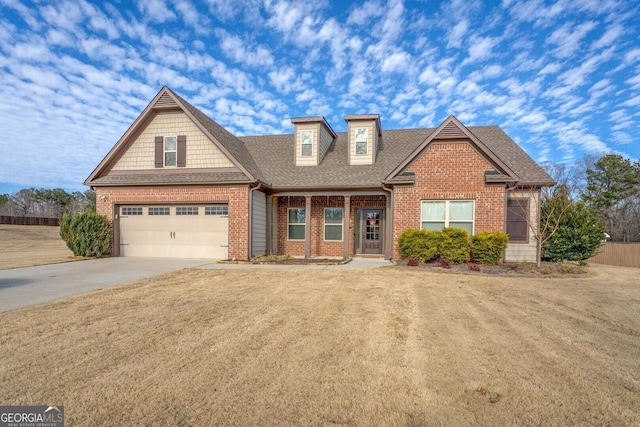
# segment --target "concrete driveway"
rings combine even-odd
[[[0,270],[0,312],[6,311],[31,305],[120,284],[184,268],[202,267],[212,262],[207,260],[134,258],[116,257],[5,270]]]

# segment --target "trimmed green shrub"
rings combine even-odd
[[[105,218],[91,211],[87,211],[73,215],[64,215],[60,223],[60,235],[75,256],[94,257],[109,254],[112,236],[112,232]]]
[[[479,232],[472,237],[472,260],[481,264],[497,264],[501,261],[503,254],[508,242],[508,235],[504,232]]]
[[[440,232],[442,236],[438,251],[438,255],[453,264],[460,264],[469,261],[471,248],[471,240],[466,230],[462,228],[452,227],[445,228]]]
[[[439,244],[441,239],[440,232],[430,230],[406,229],[398,238],[398,243],[401,254],[405,257],[413,258],[422,262],[429,262],[437,257]]]
[[[456,264],[463,263],[469,260],[471,247],[471,241],[465,229],[457,228],[446,228],[441,231],[410,229],[405,230],[398,238],[398,243],[401,254],[405,257],[417,259],[421,262],[428,262],[433,261],[439,258],[445,258],[448,262]]]

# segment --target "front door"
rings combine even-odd
[[[360,229],[362,230],[362,254],[382,254],[382,243],[383,229],[382,225],[383,213],[383,209],[363,209],[362,214],[362,224]]]

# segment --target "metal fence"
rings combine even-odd
[[[58,218],[42,217],[35,217],[13,216],[0,215],[0,224],[23,225],[38,225],[55,226],[59,226],[60,221]]]
[[[595,256],[589,259],[587,262],[626,267],[633,267],[640,268],[640,243],[629,243],[607,242],[600,248],[600,252]]]

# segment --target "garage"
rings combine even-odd
[[[122,205],[118,207],[119,219],[119,256],[148,257],[228,259],[228,204],[194,204],[192,205]]]

